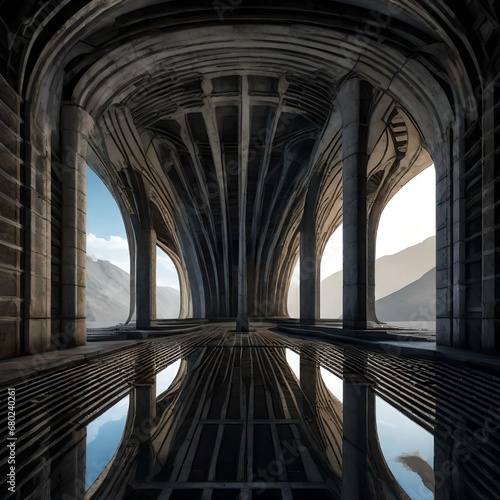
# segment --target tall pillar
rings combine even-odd
[[[319,263],[317,257],[317,240],[316,229],[317,207],[319,189],[321,181],[321,177],[317,175],[312,180],[307,193],[301,225],[300,238],[300,322],[304,324],[314,324],[316,319],[320,316],[319,304],[320,284],[320,274]]]
[[[249,332],[249,326],[248,308],[247,255],[246,232],[247,183],[248,185],[248,163],[250,136],[250,107],[248,104],[248,79],[244,75],[241,82],[241,92],[242,98],[240,118],[239,165],[238,190],[239,228],[238,261],[238,294],[237,311],[236,332]]]
[[[482,198],[483,202],[482,213],[482,227],[483,231],[482,254],[482,330],[481,350],[490,354],[500,354],[500,286],[498,277],[500,273],[500,251],[498,243],[500,239],[500,217],[498,207],[498,202],[500,198],[500,174],[496,161],[500,155],[496,152],[499,146],[498,134],[494,133],[500,124],[497,111],[500,95],[498,75],[496,81],[490,81],[485,94],[483,115],[482,174]]]
[[[142,221],[141,226],[136,235],[137,246],[136,253],[136,325],[138,329],[149,328],[156,325],[156,241],[156,232],[148,225],[149,221]]]
[[[375,274],[376,270],[376,238],[379,218],[379,214],[369,217],[367,232],[368,236],[367,241],[367,315],[367,323],[378,323],[376,312],[375,298],[376,278]]]
[[[464,179],[466,170],[464,137],[465,133],[465,118],[459,113],[453,126],[449,131],[448,146],[450,153],[442,152],[441,157],[445,168],[436,169],[437,176],[436,193],[436,303],[436,338],[437,344],[459,347],[464,347],[466,343],[467,296],[465,282],[465,256],[466,252],[465,233],[466,206],[465,185]],[[451,217],[451,224],[447,221]]]
[[[338,99],[342,118],[343,196],[343,327],[349,329],[365,329],[367,324],[367,218],[366,183],[368,156],[367,152],[369,112],[372,95],[372,87],[366,82],[353,78],[343,84],[339,92]]]
[[[88,135],[93,126],[93,119],[81,108],[75,105],[62,105],[61,116],[62,185],[62,240],[61,263],[61,347],[69,347],[83,345],[86,341],[86,162],[85,158],[88,146]]]
[[[13,289],[22,291],[23,300],[21,304],[22,323],[21,354],[26,355],[47,351],[55,348],[51,343],[51,217],[50,211],[51,195],[51,165],[49,160],[51,156],[50,143],[45,131],[40,128],[29,112],[25,126],[28,133],[24,143],[24,156],[23,233],[18,242],[23,249],[23,255],[20,264],[23,270],[21,284],[14,278],[11,284]],[[16,349],[6,345],[7,352],[15,353]]]

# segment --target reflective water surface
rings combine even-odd
[[[86,434],[86,462],[85,489],[87,490],[99,476],[111,460],[117,449],[122,439],[129,407],[130,397],[126,396],[94,420],[87,427]]]
[[[18,428],[16,473],[19,498],[81,498],[85,496],[98,499],[244,499],[333,499],[341,497],[375,499],[408,499],[497,498],[500,491],[500,380],[494,371],[404,357],[399,352],[374,346],[364,347],[288,335],[262,328],[246,335],[236,335],[224,325],[211,324],[196,332],[131,343],[128,347],[72,365],[59,372],[46,372],[15,382]],[[5,486],[7,461],[2,458],[0,482]]]
[[[300,382],[300,355],[296,353],[292,350],[286,347],[285,352],[286,360],[292,370],[294,374]]]
[[[376,412],[377,434],[382,452],[391,472],[410,498],[416,500],[420,499],[433,498],[434,494],[434,438],[431,434],[397,410],[377,395],[376,400]]]
[[[165,368],[156,375],[156,395],[157,397],[168,389],[171,385],[173,381],[179,370],[181,360],[179,359]]]
[[[327,369],[320,365],[320,373],[325,384],[331,393],[341,402],[343,401],[343,382],[342,378],[338,377],[331,372]]]

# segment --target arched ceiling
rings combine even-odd
[[[164,247],[171,248],[187,266],[191,282],[197,281],[212,315],[230,315],[235,307],[235,298],[221,291],[233,290],[240,235],[239,221],[244,217],[249,266],[254,270],[250,285],[255,304],[273,300],[272,312],[281,313],[286,291],[282,290],[291,273],[298,246],[297,236],[307,187],[313,174],[320,172],[322,179],[317,229],[322,245],[341,220],[340,172],[341,122],[335,100],[341,83],[353,74],[369,81],[375,89],[369,172],[370,206],[383,205],[405,181],[431,162],[429,155],[440,145],[455,109],[471,89],[470,76],[480,64],[473,46],[477,41],[461,32],[465,12],[454,13],[447,1],[404,1],[394,2],[370,0],[297,2],[240,0],[204,1],[103,0],[83,1],[39,2],[6,20],[13,25],[25,19],[16,32],[27,40],[14,58],[19,62],[18,85],[25,98],[47,103],[50,92],[85,109],[96,122],[90,142],[108,177],[121,190],[127,206],[135,206],[126,171],[141,175],[149,201],[154,204],[152,221]]]

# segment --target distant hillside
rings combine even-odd
[[[431,237],[418,244],[410,247],[398,253],[377,259],[376,272],[376,299],[380,299],[401,289],[417,280],[430,270],[435,267],[435,237]],[[321,282],[321,318],[339,318],[342,314],[341,302],[342,292],[342,272],[340,271],[328,277]],[[299,317],[299,288],[297,284],[291,284],[288,303],[290,317]],[[435,294],[434,288],[431,289],[428,301],[433,299]]]
[[[87,256],[87,319],[89,327],[110,325],[126,321],[129,313],[129,297],[130,277],[128,273],[107,261],[92,258]],[[180,300],[179,291],[170,287],[157,287],[157,302],[158,306],[157,313],[158,318],[165,319],[178,317],[180,306]]]
[[[436,269],[433,268],[417,280],[403,288],[377,301],[376,306],[377,316],[379,320],[388,322],[403,321],[433,321],[436,313],[435,300]]]
[[[157,300],[157,315],[158,319],[174,319],[178,318],[180,310],[180,293],[177,289],[167,286],[160,286],[156,288]]]

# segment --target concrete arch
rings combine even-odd
[[[274,2],[263,9],[259,0],[224,13],[198,0],[187,9],[181,2],[142,1],[140,12],[133,0],[112,4],[92,0],[83,4],[68,0],[56,4],[30,5],[7,20],[20,48],[10,59],[9,78],[23,105],[26,174],[49,179],[50,162],[37,160],[61,154],[59,111],[62,102],[71,102],[95,121],[87,139],[114,165],[113,182],[119,182],[121,170],[132,169],[148,180],[147,195],[169,198],[161,207],[170,214],[168,225],[185,240],[180,247],[193,287],[193,305],[198,314],[214,317],[234,316],[245,300],[235,303],[236,274],[249,265],[256,275],[237,293],[276,305],[276,313],[284,312],[284,286],[290,279],[294,245],[306,191],[314,172],[325,169],[318,211],[318,254],[327,236],[339,223],[340,128],[335,96],[352,76],[370,83],[384,104],[392,100],[437,167],[439,239],[443,249],[453,247],[459,225],[450,224],[468,181],[457,184],[461,169],[478,168],[460,153],[466,130],[472,138],[487,105],[485,78],[495,56],[487,50],[498,23],[494,12],[480,18],[482,2],[478,0],[451,11],[445,1],[353,2],[349,4],[320,1],[312,7],[302,2]],[[453,264],[464,252],[439,252],[439,280],[445,306],[441,325],[443,342],[450,342],[454,311],[453,288],[467,280],[464,273],[454,273]],[[48,202],[42,188],[34,181],[30,185]],[[391,126],[376,129],[389,140]],[[483,30],[473,28],[470,17],[476,16]],[[36,289],[35,283],[25,283],[26,290]],[[173,171],[165,168],[173,157]],[[486,168],[481,179],[489,179]],[[260,234],[256,227],[268,228]]]

